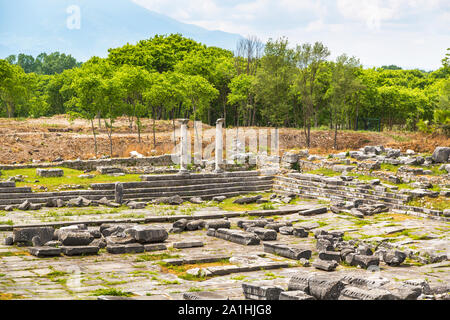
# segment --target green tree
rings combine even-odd
[[[256,73],[255,96],[256,103],[261,104],[261,116],[269,121],[271,124],[276,125],[288,124],[289,120],[287,116],[291,110],[292,106],[291,101],[290,90],[294,76],[295,68],[295,51],[288,47],[289,43],[287,38],[280,38],[275,41],[269,38],[264,50],[264,55],[261,59],[259,67]],[[249,104],[254,108],[253,102]]]
[[[337,149],[337,142],[338,126],[343,123],[345,118],[350,113],[349,105],[352,95],[364,88],[360,80],[357,76],[357,72],[360,66],[359,60],[354,57],[349,57],[344,54],[337,58],[332,68],[332,81],[327,93],[330,98],[330,105],[331,107],[335,125],[334,144],[334,149]]]
[[[302,104],[304,127],[307,147],[309,148],[311,144],[311,136],[310,132],[313,118],[315,113],[317,113],[318,100],[319,96],[318,94],[317,75],[326,58],[330,55],[330,52],[326,46],[319,42],[317,42],[313,45],[307,43],[297,46],[296,51],[296,57],[297,65],[299,70],[296,83]]]

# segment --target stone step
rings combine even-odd
[[[242,186],[226,188],[217,188],[202,190],[200,191],[196,190],[192,191],[174,192],[159,192],[139,194],[128,194],[124,195],[124,200],[133,199],[139,201],[150,201],[156,198],[164,197],[168,197],[178,195],[184,199],[188,199],[194,196],[198,196],[206,199],[211,198],[214,196],[218,196],[228,194],[239,195],[239,193],[266,192],[270,192],[273,186],[269,185],[264,185],[260,186],[250,186],[244,187]]]
[[[31,203],[36,204],[46,204],[48,200],[55,199],[60,199],[66,201],[77,198],[78,196],[73,195],[71,196],[65,196],[33,197],[29,197],[14,199],[4,199],[0,200],[0,207],[4,209],[7,205],[11,205],[20,204],[27,200]],[[104,197],[108,198],[110,200],[114,200],[114,194],[113,196],[109,195],[83,195],[83,197],[89,200],[99,200]]]
[[[16,187],[16,183],[13,181],[3,181],[1,182],[0,183],[0,188],[14,188]]]
[[[262,176],[240,177],[216,177],[206,178],[184,179],[174,179],[170,177],[166,180],[145,181],[139,182],[128,182],[122,183],[124,189],[132,189],[145,188],[162,187],[181,186],[194,185],[198,185],[210,183],[215,183],[220,184],[224,183],[239,182],[268,181],[272,181],[274,177],[270,176]],[[91,184],[91,188],[95,190],[112,190],[116,187],[114,183],[97,183],[95,184]]]
[[[0,195],[6,193],[23,193],[32,192],[32,189],[29,187],[10,187],[6,188],[0,188]]]
[[[267,186],[271,185],[270,181],[259,181],[245,182],[235,182],[216,184],[218,183],[209,183],[184,186],[168,187],[148,188],[124,189],[124,195],[131,194],[151,193],[160,192],[177,192],[181,193],[187,191],[192,191],[213,189],[219,186],[223,188],[236,187]]]
[[[188,180],[200,178],[219,178],[224,177],[222,178],[231,177],[246,177],[259,176],[261,172],[257,171],[237,171],[235,172],[213,173],[205,173],[182,175],[178,174],[174,175],[144,175],[140,176],[142,181],[149,181],[168,180],[171,178],[174,180]]]
[[[71,191],[51,192],[26,192],[20,193],[0,194],[0,204],[4,200],[13,200],[18,199],[24,201],[24,199],[41,198],[59,198],[68,197],[75,198],[79,196],[87,197],[94,196],[114,196],[114,191],[108,190],[79,190],[75,191]]]
[[[331,187],[326,184],[318,182],[311,182],[300,180],[302,181],[300,185],[305,186],[310,186],[323,188],[335,190],[336,189],[345,191],[349,192],[356,191],[360,193],[369,194],[379,195],[388,198],[397,199],[405,201],[409,201],[413,198],[409,195],[400,194],[389,192],[382,192],[371,189],[373,188],[368,189],[355,187],[350,187],[351,183],[346,186],[335,186]],[[280,176],[276,176],[275,180],[282,180],[288,182],[292,182],[298,184],[299,180]]]
[[[401,204],[405,203],[402,200],[379,196],[375,194],[371,194],[358,192],[355,192],[355,189],[350,188],[343,190],[336,188],[328,188],[316,186],[305,186],[298,183],[292,182],[285,182],[280,179],[275,179],[274,183],[274,187],[277,186],[289,188],[292,190],[295,190],[295,192],[305,192],[325,193],[330,195],[345,196],[355,196],[359,198],[370,199],[390,203]]]

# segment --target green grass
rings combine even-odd
[[[116,296],[129,297],[133,296],[133,294],[129,292],[124,292],[124,291],[112,288],[107,288],[109,289],[99,289],[92,292],[91,293],[90,295],[93,296]]]
[[[219,204],[218,205],[219,208],[226,211],[250,211],[259,210],[263,207],[259,204],[254,203],[250,204],[237,204],[233,203],[236,199],[245,197],[249,197],[258,195],[262,195],[263,198],[267,198],[270,194],[271,193],[263,194],[257,193],[253,193],[251,194],[247,194],[243,196],[228,198]],[[271,203],[266,203],[262,204],[267,206]],[[267,209],[262,209],[265,210],[269,210]]]
[[[446,209],[450,209],[450,200],[446,198],[442,197],[435,198],[425,197],[423,198],[415,199],[408,202],[407,205],[409,206],[426,208],[431,209],[440,210],[442,211]]]
[[[399,166],[394,165],[385,163],[381,164],[381,170],[385,171],[394,172],[392,173],[397,173],[397,171],[399,167]]]
[[[188,291],[189,292],[200,292],[204,291],[203,289],[195,287],[191,287]]]
[[[0,225],[6,225],[13,226],[14,224],[14,222],[10,219],[6,221],[0,221]]]
[[[150,254],[146,253],[146,254],[139,255],[136,259],[135,262],[139,262],[156,261],[166,259],[171,259],[178,258],[181,256],[179,255],[173,255],[168,253],[154,254]]]
[[[53,191],[57,189],[62,190],[60,185],[80,185],[82,189],[86,189],[93,183],[123,182],[140,181],[139,174],[132,174],[116,177],[105,175],[101,175],[97,172],[92,172],[94,178],[90,179],[78,178],[78,176],[84,174],[84,172],[79,170],[65,168],[59,167],[64,170],[64,177],[57,177],[47,178],[36,176],[36,169],[32,168],[25,169],[3,170],[2,178],[7,179],[14,176],[20,175],[25,176],[24,182],[17,182],[16,187],[31,187],[35,192],[43,191],[37,187],[42,186],[48,188],[48,191]],[[34,182],[35,180],[39,180],[39,182]]]
[[[321,174],[325,176],[332,177],[336,176],[340,176],[342,174],[339,172],[337,172],[330,169],[325,168],[321,168],[319,169],[318,169],[306,172],[306,173],[311,174]]]

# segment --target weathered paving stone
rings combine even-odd
[[[233,203],[238,204],[246,204],[255,203],[263,197],[260,195],[256,195],[258,196],[249,197],[245,197],[236,199]]]
[[[30,244],[32,240],[35,236],[39,237],[42,243],[45,243],[52,240],[54,235],[54,231],[55,231],[53,227],[32,227],[28,228],[15,228],[13,232],[13,238],[15,243]]]
[[[211,229],[211,230],[215,230],[214,232],[209,232],[209,229],[207,235],[215,236],[216,237],[232,242],[244,245],[257,245],[261,242],[259,238],[256,234],[248,232],[238,230],[234,230],[224,229],[221,228],[216,230],[215,229]]]
[[[279,229],[282,227],[288,226],[288,227],[292,226],[292,223],[288,222],[273,222],[275,223],[270,223],[266,224],[264,228],[269,229],[276,230],[274,231],[279,232]]]
[[[391,250],[383,254],[383,261],[390,266],[398,266],[402,263],[403,263],[407,256],[405,253],[397,250]]]
[[[306,293],[307,294],[309,294],[309,279],[317,275],[314,273],[308,273],[304,272],[306,273],[297,273],[292,276],[289,281],[288,286],[288,291],[302,291]]]
[[[362,255],[352,254],[348,254],[345,259],[346,263],[350,264],[352,266],[359,266],[364,269],[368,269],[370,267],[378,267],[379,265],[379,257],[373,256]]]
[[[251,232],[256,234],[259,238],[260,240],[265,241],[275,241],[277,238],[277,231],[268,229],[256,227],[251,227],[246,229],[247,232]]]
[[[341,260],[341,254],[340,252],[328,251],[321,251],[323,252],[319,252],[319,259],[329,261],[336,261],[338,264]]]
[[[144,252],[144,245],[135,243],[137,244],[116,245],[108,245],[106,248],[108,253],[115,254],[135,253],[140,253]]]
[[[294,227],[290,227],[284,226],[286,227],[282,227],[279,229],[279,233],[283,235],[293,235],[294,231]]]
[[[158,244],[148,244],[144,245],[144,248],[145,252],[161,251],[166,250],[167,250],[167,246],[164,244],[156,243]]]
[[[127,206],[131,209],[142,209],[146,208],[147,204],[145,202],[141,202],[131,201],[127,203]]]
[[[174,227],[172,228],[177,228],[183,230],[185,229],[188,223],[188,220],[186,219],[182,219],[175,221],[172,226]]]
[[[343,261],[345,261],[346,256],[349,254],[355,253],[355,249],[353,248],[343,248],[340,252],[342,262]]]
[[[179,242],[173,243],[173,248],[180,249],[190,248],[203,247],[204,245],[205,244],[201,241],[182,241],[184,242]]]
[[[322,207],[320,208],[316,208],[305,210],[299,212],[299,215],[305,216],[309,216],[314,215],[323,214],[328,212],[328,208],[326,207]]]
[[[43,245],[43,244],[39,236],[34,236],[32,239],[32,246],[37,247],[39,247]]]
[[[308,281],[310,294],[314,297],[319,300],[337,300],[345,286],[338,278],[334,278],[329,276],[318,275],[311,277]]]
[[[48,257],[60,256],[61,252],[61,250],[60,248],[48,247],[31,247],[30,249],[29,247],[29,252],[34,256],[41,258]]]
[[[191,231],[200,230],[204,228],[206,224],[207,223],[203,220],[193,220],[195,221],[191,221],[186,224],[186,230]]]
[[[127,236],[110,236],[106,238],[106,241],[108,245],[122,245],[127,244],[136,243],[136,242],[135,238],[129,235]]]
[[[98,254],[99,250],[99,247],[95,246],[62,246],[61,249],[62,253],[67,256],[89,255],[94,255]]]
[[[237,225],[239,228],[243,228],[245,229],[249,227],[257,227],[264,228],[269,222],[273,222],[274,221],[269,221],[265,219],[259,219],[257,220],[241,220],[237,221]]]
[[[213,197],[212,200],[213,201],[220,203],[224,201],[226,198],[225,196],[215,196],[217,197]]]
[[[13,237],[9,236],[5,238],[4,241],[4,245],[10,246],[14,244],[14,240]]]
[[[135,226],[124,231],[138,242],[143,244],[152,243],[157,243],[164,242],[169,236],[167,231],[163,227],[155,226]]]
[[[205,226],[207,230],[208,229],[228,229],[232,226],[231,225],[230,221],[226,220],[209,220],[211,221],[207,221]]]
[[[90,232],[86,231],[82,231],[80,232],[60,232],[58,236],[58,240],[65,246],[86,246],[90,244],[94,239],[94,238]]]
[[[293,230],[293,235],[296,237],[303,238],[307,238],[309,234],[304,228],[296,227],[294,227]]]
[[[361,245],[356,249],[356,253],[360,255],[365,255],[369,256],[373,254],[372,249],[369,247],[365,245]]]
[[[244,283],[243,282],[242,286],[245,298],[248,300],[279,300],[280,294],[284,291],[281,287],[275,286],[270,286],[254,284]]]
[[[227,300],[228,298],[219,294],[218,294],[214,292],[203,291],[199,292],[189,292],[183,293],[183,299],[186,300]]]
[[[312,265],[314,268],[326,271],[334,271],[338,265],[338,264],[336,261],[332,260],[328,261],[326,260],[316,259],[313,263]]]
[[[413,286],[403,283],[390,282],[382,286],[380,289],[389,291],[396,299],[401,300],[417,300],[417,299],[423,292],[422,293],[422,288],[418,286]]]
[[[322,239],[318,239],[316,243],[316,248],[319,252],[326,251],[332,251],[334,248],[332,242],[328,241],[330,240]]]
[[[181,205],[184,201],[179,195],[174,195],[176,196],[158,198],[154,200],[154,203],[159,204],[177,205]]]
[[[37,169],[36,171],[36,175],[42,177],[63,177],[64,175],[64,171],[61,169]]]
[[[348,286],[341,291],[340,295],[339,300],[395,300],[395,296],[390,293],[389,291],[381,289],[364,289],[356,287]]]
[[[54,240],[50,241],[44,244],[44,246],[49,247],[61,247],[62,245],[63,244],[59,241],[57,240]]]
[[[275,254],[288,258],[295,260],[299,260],[302,258],[310,260],[312,254],[311,250],[299,247],[291,246],[286,245],[281,243],[263,243],[264,248],[264,252]]]
[[[307,294],[303,291],[299,291],[301,290],[297,291],[284,291],[280,293],[279,300],[316,300],[315,298]]]

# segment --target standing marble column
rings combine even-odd
[[[180,122],[181,126],[181,136],[180,165],[180,169],[179,173],[182,174],[189,174],[188,167],[187,169],[188,159],[188,124],[189,120],[187,119],[179,119],[178,121]]]
[[[222,133],[223,124],[225,120],[221,118],[216,121],[216,126],[215,147],[215,172],[220,174],[224,170],[220,167],[223,163],[223,131]]]

